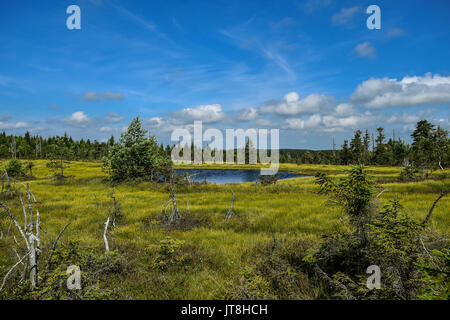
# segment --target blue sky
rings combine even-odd
[[[344,1],[340,0],[274,1],[147,1],[94,0],[48,1],[0,1],[0,129],[10,133],[22,133],[26,131],[47,136],[68,133],[76,138],[106,139],[113,134],[117,137],[132,118],[139,114],[147,127],[162,142],[167,143],[174,128],[191,126],[194,120],[202,120],[205,127],[228,128],[280,128],[280,147],[321,149],[331,147],[332,136],[339,145],[357,129],[374,131],[377,126],[386,127],[388,137],[393,132],[407,140],[416,121],[425,118],[450,128],[450,1]],[[73,3],[81,8],[81,30],[68,30],[66,26],[66,8]],[[373,3],[381,8],[381,30],[369,30],[366,26],[366,8]]]

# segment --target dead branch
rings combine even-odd
[[[24,227],[22,228],[9,209],[4,203],[0,202],[0,208],[7,213],[10,219],[14,224],[21,235],[25,243],[27,252],[25,256],[29,256],[29,262],[24,264],[24,271],[30,266],[29,277],[32,289],[36,288],[38,284],[39,262],[39,257],[41,252],[40,245],[41,242],[40,233],[41,228],[40,223],[40,215],[38,207],[33,208],[33,205],[37,205],[37,200],[29,188],[29,184],[19,183],[24,187],[27,192],[27,204],[25,204],[21,195],[19,195],[20,202],[22,207],[22,211],[24,215]],[[14,240],[18,247],[23,249],[15,237],[13,234]],[[34,208],[36,212],[34,217]],[[28,207],[28,215],[26,207]],[[5,173],[6,177],[7,173]]]
[[[171,202],[172,206],[172,213],[169,217],[168,223],[171,224],[178,220],[182,218],[178,208],[175,193],[174,188],[172,185],[169,205]]]
[[[4,203],[0,202],[0,207],[4,208],[3,209],[8,215],[15,225],[19,232],[22,236],[26,245],[27,248],[30,249],[30,245],[29,244],[26,236],[22,228],[15,218],[11,213],[9,209]]]
[[[235,194],[233,190],[231,190],[233,196],[232,198],[232,202],[230,208],[227,212],[225,218],[227,220],[229,219],[235,214],[233,210],[234,206],[235,196]]]
[[[109,252],[109,246],[107,236],[107,230],[110,222],[110,218],[108,217],[105,223],[104,233],[103,235],[105,246],[105,251],[108,252]]]
[[[437,204],[442,198],[448,194],[448,191],[443,191],[437,199],[436,199],[431,208],[425,219],[421,224],[425,226],[428,222],[431,216],[431,215],[435,208]]]
[[[6,282],[6,281],[12,272],[18,265],[22,263],[22,261],[32,252],[30,251],[24,255],[7,273],[4,278],[2,284],[0,288],[0,291],[2,291]]]
[[[72,222],[70,222],[66,224],[66,225],[60,232],[53,243],[53,245],[51,249],[47,263],[47,269],[49,269],[51,263],[51,259],[55,250],[56,250],[57,244],[58,241],[67,228],[71,223]]]
[[[355,298],[349,291],[345,285],[338,281],[332,278],[325,272],[316,264],[314,264],[313,267],[313,271],[318,277],[320,279],[325,282],[332,288],[336,290],[339,290],[345,293],[345,298],[352,300],[356,299]]]
[[[392,189],[388,188],[383,190],[374,198],[377,199],[378,199],[383,193],[391,190]]]

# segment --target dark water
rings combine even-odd
[[[253,170],[235,169],[231,170],[217,169],[177,169],[175,173],[182,175],[186,172],[191,175],[191,180],[197,182],[201,182],[205,180],[205,176],[208,183],[219,184],[234,183],[249,182],[253,182],[259,180],[260,170]],[[305,177],[308,175],[297,174],[292,172],[284,171],[278,171],[278,179],[284,179],[296,177]]]

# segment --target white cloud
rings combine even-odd
[[[325,127],[332,128],[358,128],[364,125],[366,125],[374,122],[377,119],[373,115],[369,113],[364,113],[366,114],[353,115],[345,117],[340,118],[332,115],[328,115],[323,117],[323,123]]]
[[[422,119],[417,115],[409,115],[404,113],[402,114],[398,114],[390,116],[387,120],[387,123],[392,124],[411,124],[416,123]]]
[[[108,112],[104,117],[104,121],[107,123],[118,123],[124,120],[124,118],[120,115],[114,112]]]
[[[100,128],[99,131],[102,132],[112,132],[114,129],[110,127],[106,126],[104,126]]]
[[[213,104],[209,105],[201,105],[194,108],[186,108],[178,111],[172,112],[172,117],[177,121],[183,123],[188,123],[196,120],[200,120],[206,123],[212,123],[220,121],[225,119],[226,117],[225,113],[223,112],[220,104]]]
[[[251,121],[257,119],[258,115],[258,113],[256,109],[254,108],[248,108],[239,111],[236,117],[238,121]]]
[[[26,122],[6,122],[0,121],[0,129],[5,130],[11,129],[15,129],[28,128],[30,125]]]
[[[92,119],[82,111],[78,111],[76,112],[75,112],[70,116],[64,119],[63,122],[64,124],[77,127],[81,127],[83,128],[89,125],[90,124]]]
[[[355,50],[359,55],[363,57],[367,57],[371,59],[375,59],[376,57],[376,48],[368,41],[356,45]]]
[[[363,12],[363,8],[357,6],[355,7],[347,8],[343,8],[337,13],[332,16],[332,22],[334,25],[349,26],[353,25],[354,19],[355,21],[354,16],[358,14]]]
[[[335,114],[338,116],[343,117],[347,116],[354,115],[357,111],[353,104],[346,103],[342,103],[342,104],[337,105],[335,109]]]
[[[321,123],[322,121],[322,117],[318,114],[317,114],[310,116],[307,120],[297,119],[288,119],[286,120],[287,126],[287,128],[294,129],[303,129],[314,128],[318,127]]]
[[[437,75],[433,76],[429,73],[424,76],[405,77],[401,80],[385,78],[379,79],[372,78],[360,84],[350,98],[354,102],[363,104],[367,108],[379,109],[384,108],[422,105],[433,104],[450,103],[450,77],[444,77]]]
[[[334,97],[328,96],[321,94],[311,94],[304,98],[305,99],[300,99],[298,94],[295,92],[290,92],[284,96],[283,100],[274,104],[272,104],[260,107],[261,114],[275,114],[287,116],[290,115],[302,115],[318,113],[320,112],[329,110],[334,103]]]

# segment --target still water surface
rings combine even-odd
[[[206,178],[207,183],[220,184],[232,183],[251,182],[257,181],[261,170],[255,170],[233,169],[228,170],[220,169],[177,169],[175,173],[182,175],[187,172],[191,175],[191,180],[198,182],[202,182]],[[278,171],[278,179],[285,179],[297,177],[307,177],[308,175],[297,174],[292,172],[284,171]]]

